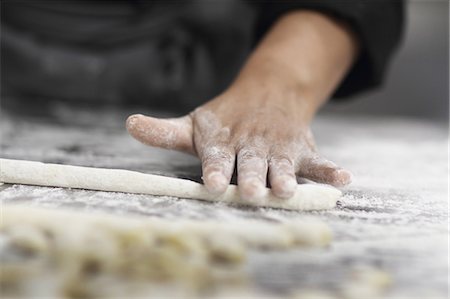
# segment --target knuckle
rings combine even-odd
[[[249,159],[245,160],[238,160],[238,172],[239,172],[246,175],[250,173],[257,172],[265,172],[265,169],[267,169],[267,161],[262,159]]]
[[[316,167],[332,168],[336,168],[337,166],[335,163],[329,160],[318,155],[314,155],[311,159],[310,158],[311,164],[318,166]]]
[[[270,174],[274,177],[281,175],[288,176],[292,177],[295,176],[294,164],[292,160],[286,156],[282,156],[284,157],[273,157],[269,160],[269,164]]]
[[[282,155],[280,156],[272,156],[269,160],[270,165],[281,165],[292,166],[294,165],[293,160],[286,155]]]
[[[263,149],[263,148],[255,146],[251,146],[253,147],[247,147],[240,150],[239,149],[238,155],[238,159],[241,160],[248,160],[261,159],[265,159],[267,155]]]
[[[211,164],[215,164],[220,163],[218,164],[232,163],[234,159],[234,155],[228,150],[222,147],[218,146],[211,146],[206,148],[205,148],[202,153],[202,162],[204,165]]]
[[[261,176],[262,175],[258,172],[254,170],[249,170],[251,171],[242,172],[241,175],[241,180],[242,182],[246,182],[252,180],[256,178],[260,178]]]

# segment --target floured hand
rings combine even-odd
[[[279,97],[276,95],[258,95],[258,101],[245,101],[240,93],[229,92],[220,96],[184,117],[173,119],[160,119],[139,115],[130,116],[127,121],[127,128],[132,136],[143,143],[153,146],[182,151],[198,155],[202,162],[203,180],[209,191],[219,194],[225,191],[231,179],[236,164],[237,167],[238,183],[241,196],[245,199],[255,200],[262,196],[266,185],[266,177],[275,197],[288,198],[292,196],[297,185],[296,174],[315,181],[340,186],[348,184],[351,177],[350,173],[318,155],[310,129],[302,117],[301,100],[295,97],[289,99],[284,95],[283,105],[277,101],[271,101],[269,97]],[[262,96],[268,97],[263,101]]]
[[[356,49],[352,38],[344,28],[327,17],[313,12],[300,12],[295,14],[291,14],[281,19],[250,58],[234,83],[222,94],[183,117],[172,119],[159,119],[141,115],[131,115],[127,121],[127,128],[130,134],[138,140],[148,145],[187,152],[198,156],[202,162],[203,181],[210,192],[217,194],[223,193],[229,184],[235,168],[237,168],[238,186],[241,197],[247,200],[256,200],[264,195],[264,186],[269,185],[274,195],[280,198],[288,198],[292,196],[297,184],[296,175],[319,182],[339,186],[343,186],[351,182],[351,174],[333,163],[321,157],[317,152],[309,125],[317,110],[334,89],[353,61]]]

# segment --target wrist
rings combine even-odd
[[[270,93],[270,89],[277,89],[286,94],[292,94],[307,105],[313,114],[329,98],[350,67],[357,53],[357,45],[352,35],[345,26],[327,16],[320,13],[307,11],[298,11],[286,15],[277,22],[261,43],[249,58],[232,87],[239,86],[253,87]]]

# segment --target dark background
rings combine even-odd
[[[325,107],[324,112],[331,113],[364,115],[388,115],[417,117],[442,121],[448,120],[449,114],[449,2],[445,0],[412,0],[407,3],[407,25],[402,45],[392,61],[382,88],[359,94],[347,101],[336,103],[331,103]],[[198,96],[182,91],[183,97],[200,99]],[[2,107],[7,107],[7,97],[2,97]],[[208,78],[200,77],[198,81],[206,84]],[[36,99],[34,99],[26,105],[36,104]],[[240,40],[231,46],[244,43]],[[196,77],[195,74],[190,73],[187,77]],[[6,74],[11,78],[11,73],[3,73],[4,78]],[[12,97],[12,103],[16,103],[17,99]],[[85,87],[80,90],[89,89]]]
[[[449,2],[445,0],[414,0],[407,3],[407,26],[402,46],[392,61],[384,86],[379,89],[356,96],[350,101],[328,105],[324,110],[331,113],[337,112],[342,113],[380,115],[397,115],[427,118],[443,121],[448,120],[449,114]]]

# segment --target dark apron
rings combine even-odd
[[[238,1],[116,1],[110,4],[100,1],[2,1],[1,51],[1,72],[2,94],[30,98],[44,98],[82,102],[143,104],[180,110],[192,109],[212,97],[225,88],[237,71],[249,49],[253,13],[250,8]]]

